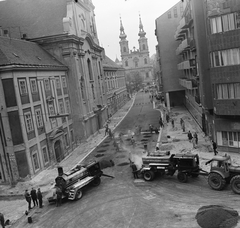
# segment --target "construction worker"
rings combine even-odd
[[[56,207],[61,206],[62,202],[62,189],[61,188],[57,186],[56,189],[57,198],[56,203]]]
[[[134,163],[131,163],[131,166],[134,179],[138,179],[138,174],[137,171],[138,173],[137,167]]]
[[[42,194],[40,188],[39,189],[38,187],[37,196],[39,203],[39,208],[42,208]]]
[[[32,209],[31,206],[31,197],[28,191],[29,190],[25,190],[25,198],[28,203],[28,210]]]
[[[38,206],[37,195],[36,191],[33,187],[30,194],[31,194],[31,197],[34,204],[34,208],[36,206]]]

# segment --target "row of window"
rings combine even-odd
[[[177,11],[177,7],[174,7],[173,12],[175,18],[179,17],[178,16]],[[170,20],[171,16],[172,18],[171,11],[168,11],[168,17]],[[181,10],[183,10],[182,8]]]
[[[230,83],[226,84],[216,84],[216,98],[219,99],[240,99],[240,83]]]
[[[223,131],[221,132],[217,132],[217,139],[218,145],[227,146],[231,147],[240,148],[240,132],[231,132]]]
[[[138,67],[138,61],[134,61],[135,67]],[[146,58],[144,60],[144,64],[148,64],[148,62]],[[128,65],[128,61],[125,61],[125,66],[128,67],[129,63]]]
[[[32,113],[29,111],[28,111],[24,113],[24,116],[27,133],[34,131],[34,126],[32,117]],[[42,128],[43,126],[43,118],[41,108],[39,107],[40,108],[35,108],[35,115],[37,128]],[[65,113],[65,109],[63,99],[59,99],[58,102],[59,107],[58,108],[58,112],[59,114],[63,114]],[[49,114],[50,116],[54,116],[56,114],[55,111],[54,104],[53,102],[49,102],[48,105]],[[65,99],[66,111],[69,115],[71,112],[70,102],[69,99]],[[51,118],[51,121],[54,126],[55,128],[56,120],[55,118]]]
[[[236,13],[232,13],[216,17],[210,19],[211,34],[219,33],[224,32],[226,32],[232,30],[239,29],[240,27],[240,12],[234,12]]]
[[[218,51],[212,52],[210,53],[210,57],[211,67],[228,66],[232,65],[236,65],[240,64],[240,49],[238,48],[233,48],[235,49],[230,49]]]
[[[27,83],[26,79],[19,79],[18,81],[19,85],[20,95],[24,95],[28,94],[28,90]],[[61,89],[61,83],[63,88],[67,88],[66,76],[61,76],[61,82],[59,77],[55,77],[56,87],[57,89]],[[29,80],[31,92],[32,94],[37,93],[38,93],[38,89],[37,80],[36,78],[30,78]],[[46,91],[50,91],[51,90],[50,83],[49,79],[44,79],[44,86]]]

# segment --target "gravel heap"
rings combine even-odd
[[[239,216],[237,211],[231,208],[225,206],[217,205],[210,205],[206,206],[200,207],[197,213],[195,218],[196,218],[198,224],[203,228],[233,228],[238,222]]]

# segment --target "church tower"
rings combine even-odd
[[[129,54],[128,40],[127,42],[126,38],[127,36],[124,31],[124,26],[123,28],[121,17],[120,20],[120,37],[119,35],[120,40],[119,45],[120,43],[120,50],[122,59],[124,59],[125,56]]]
[[[141,16],[139,14],[139,32],[138,34],[139,38],[138,40],[139,44],[139,48],[140,52],[145,53],[149,54],[147,53],[149,53],[148,44],[147,38],[145,37],[146,33],[143,28],[143,25],[141,20]]]

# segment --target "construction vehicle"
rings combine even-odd
[[[222,190],[226,185],[230,183],[231,188],[234,193],[239,194],[240,194],[240,166],[233,166],[231,161],[231,157],[230,156],[226,154],[225,156],[216,156],[212,159],[205,163],[207,164],[211,163],[211,167],[210,172],[208,176],[208,183],[211,188],[215,190]]]
[[[58,175],[55,180],[55,184],[52,189],[52,192],[48,198],[47,196],[49,203],[54,202],[55,202],[57,197],[56,194],[56,189],[59,188],[62,190],[62,198],[66,198],[70,200],[77,200],[81,198],[82,198],[83,192],[83,188],[90,184],[93,186],[98,186],[101,182],[101,176],[105,176],[113,178],[114,177],[104,174],[100,168],[100,166],[99,162],[93,161],[87,164],[80,164],[71,169],[68,173],[64,173],[62,167],[58,167]]]
[[[156,174],[162,175],[166,174],[167,175],[173,176],[176,171],[178,171],[177,176],[177,177],[179,181],[184,183],[188,181],[189,176],[193,177],[197,177],[200,175],[207,175],[207,172],[199,168],[199,156],[196,154],[171,154],[173,155],[165,156],[147,156],[142,158],[143,165],[140,171],[140,173],[142,173],[144,180],[149,181],[153,180]]]

